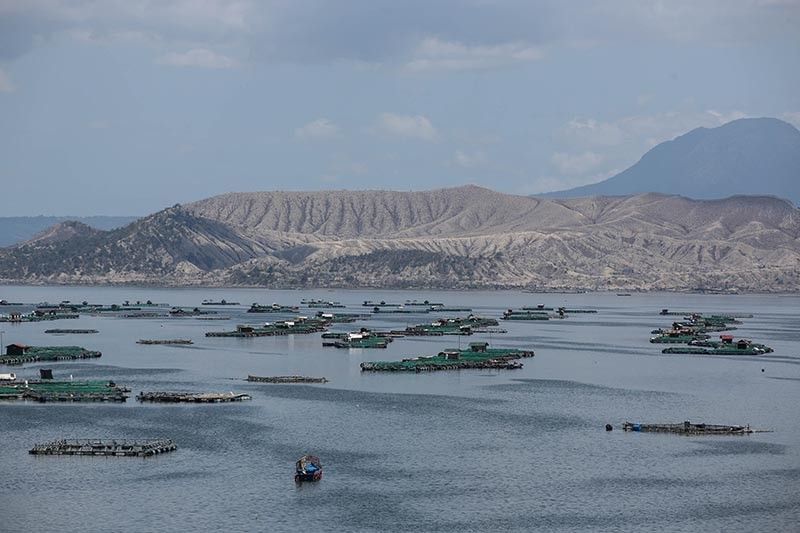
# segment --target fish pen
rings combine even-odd
[[[52,334],[96,334],[100,332],[95,329],[48,329],[43,333]]]
[[[507,349],[489,349],[486,343],[471,343],[469,348],[465,350],[450,349],[441,352],[434,356],[423,356],[404,359],[400,361],[386,361],[364,362],[360,365],[362,372],[424,372],[446,370],[477,369],[520,369],[523,365],[518,359],[532,357],[536,354],[531,350]]]
[[[132,457],[148,457],[177,450],[176,444],[170,439],[158,438],[160,439],[136,440],[125,439],[121,440],[89,439],[63,439],[41,444],[37,444],[28,452],[33,455],[60,455],[83,456]]]
[[[299,307],[295,306],[282,305],[274,303],[270,305],[262,305],[255,303],[253,303],[246,313],[295,313],[299,312]]]
[[[102,353],[98,351],[88,350],[82,347],[74,346],[54,346],[46,347],[28,346],[16,344],[11,344],[6,347],[7,350],[6,355],[0,355],[0,364],[11,365],[19,365],[27,363],[40,362],[46,362],[97,358],[101,357]]]
[[[212,332],[206,332],[205,337],[237,337],[242,338],[272,336],[278,336],[298,334],[308,334],[326,331],[329,323],[327,321],[315,320],[300,320],[296,321],[288,321],[278,322],[261,326],[238,325],[236,330],[232,331]]]
[[[675,346],[666,348],[662,350],[662,354],[685,354],[708,355],[762,355],[773,352],[772,348],[762,344],[754,343],[748,340],[742,339],[735,343],[731,341],[724,341],[720,342],[712,341],[693,341],[685,346]]]
[[[19,400],[28,400],[40,402],[125,402],[128,396],[129,389],[117,385],[113,382],[96,380],[88,381],[62,381],[42,380],[40,381],[25,381],[0,385],[0,399]]]
[[[700,423],[696,424],[686,421],[682,423],[664,424],[648,424],[632,423],[627,421],[623,423],[622,430],[632,432],[645,432],[668,433],[684,435],[741,435],[750,434],[756,432],[747,425],[743,426],[739,425],[716,425]]]
[[[330,380],[324,377],[292,376],[260,376],[248,375],[246,381],[260,383],[283,384],[321,383],[326,383]]]
[[[438,319],[427,324],[420,324],[413,326],[409,326],[404,330],[393,331],[391,332],[408,336],[418,336],[471,335],[474,329],[499,325],[498,320],[491,318],[484,318],[471,315],[465,318],[444,318]]]
[[[502,319],[505,320],[532,321],[547,321],[557,316],[546,312],[540,311],[519,311],[509,310],[503,313]]]
[[[140,402],[167,403],[215,403],[238,402],[252,399],[249,395],[242,393],[227,392],[223,393],[168,392],[146,392],[142,391],[135,399]]]
[[[80,314],[74,313],[63,313],[31,314],[25,315],[13,313],[8,316],[0,316],[0,322],[15,323],[39,322],[66,319],[78,319]]]
[[[155,339],[141,339],[137,341],[137,344],[148,345],[189,345],[193,344],[193,341],[188,339],[165,339],[161,340]]]

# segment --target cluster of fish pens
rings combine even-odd
[[[659,328],[651,332],[654,336],[650,338],[650,343],[671,345],[661,351],[665,354],[734,355],[762,355],[773,351],[771,347],[744,339],[735,340],[733,335],[724,333],[719,336],[719,341],[711,340],[711,333],[717,333],[736,330],[736,326],[742,324],[740,318],[751,318],[753,315],[737,314],[722,314],[678,313],[663,309],[660,314],[665,317],[678,314],[683,316],[683,320],[673,322],[670,328]]]
[[[205,337],[251,338],[321,333],[322,346],[341,348],[385,348],[396,339],[407,337],[467,336],[476,333],[506,333],[496,318],[475,316],[469,307],[447,306],[440,302],[410,300],[400,303],[367,300],[361,305],[370,312],[352,313],[340,312],[348,306],[337,301],[310,299],[301,301],[301,306],[318,311],[312,316],[300,316],[300,306],[277,304],[265,305],[254,303],[244,310],[247,314],[276,314],[281,319],[256,325],[242,323],[233,330],[206,332]],[[719,341],[711,340],[710,334],[735,330],[741,319],[752,315],[683,313],[664,309],[660,315],[684,317],[667,328],[654,330],[650,343],[668,345],[662,353],[739,355],[758,355],[771,352],[772,348],[743,339],[736,342],[731,334],[722,334]],[[417,373],[450,370],[489,369],[505,370],[522,368],[521,359],[534,357],[534,350],[490,347],[487,342],[474,342],[466,349],[446,349],[432,355],[409,356],[397,361],[367,361],[360,363],[361,372],[394,372]],[[0,322],[34,322],[78,318],[81,313],[122,318],[194,318],[200,320],[227,319],[208,307],[241,305],[224,299],[218,301],[204,300],[199,307],[173,307],[148,301],[107,305],[64,302],[56,305],[42,304],[26,314],[16,310],[0,317]],[[52,381],[52,370],[42,370],[43,380],[17,380],[15,376],[0,385],[0,398],[44,402],[125,402],[131,390],[109,381]],[[176,450],[173,440],[160,438],[146,440],[61,440],[35,445],[29,452],[35,455],[69,455],[147,457]],[[101,357],[100,352],[76,346],[31,346],[11,344],[6,354],[0,354],[0,364],[13,365],[36,362],[50,362]],[[414,315],[468,312],[466,317],[446,317],[396,330],[376,331],[365,327],[349,332],[329,332],[330,325],[352,323],[381,314]],[[622,423],[625,432],[669,433],[683,435],[745,435],[756,432],[748,426],[686,423],[660,424]],[[169,403],[218,403],[237,402],[252,399],[248,394],[230,392],[141,391],[135,398],[140,402]],[[565,319],[574,314],[594,314],[596,310],[539,305],[505,310],[500,318],[506,321],[534,322]],[[324,384],[327,378],[295,375],[281,376],[248,375],[245,381],[275,385]],[[296,462],[295,481],[318,481],[322,476],[322,466],[318,456],[306,455]],[[188,345],[194,342],[189,339],[140,339],[140,345]],[[98,331],[87,329],[47,329],[50,334],[92,334]],[[0,301],[0,306],[23,306]]]

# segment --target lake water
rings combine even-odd
[[[800,300],[799,296],[638,294],[527,294],[522,292],[298,291],[0,286],[0,300],[31,302],[70,300],[111,304],[145,299],[192,307],[207,298],[241,302],[244,306],[219,310],[230,320],[82,318],[75,320],[0,326],[6,343],[80,345],[103,352],[102,359],[13,367],[20,377],[37,377],[39,367],[53,368],[56,377],[112,379],[131,388],[134,395],[143,390],[237,391],[253,395],[250,402],[209,405],[144,405],[131,398],[125,405],[0,403],[0,531],[10,531],[390,531],[800,531]],[[504,309],[540,304],[598,309],[597,315],[573,315],[562,321],[501,323],[507,334],[398,339],[385,350],[342,350],[321,347],[320,335],[243,339],[205,337],[203,333],[278,318],[272,315],[248,315],[243,312],[251,302],[297,304],[304,298],[336,299],[361,312],[361,301],[423,299],[473,308],[478,315],[499,317]],[[775,353],[759,357],[722,357],[660,354],[662,346],[648,343],[651,329],[669,325],[673,318],[658,316],[660,308],[754,313],[734,334],[773,346]],[[517,371],[464,371],[398,375],[360,372],[359,362],[428,354],[476,340],[488,340],[495,346],[534,348],[536,355]],[[176,440],[178,451],[153,458],[34,457],[26,453],[34,443],[61,438],[144,438],[162,436]],[[618,429],[624,420],[647,422],[695,422],[745,424],[775,431],[736,437],[684,437],[671,435],[624,433]],[[321,456],[325,473],[322,482],[297,486],[293,480],[294,460],[307,451]],[[427,322],[439,314],[379,316],[363,322],[333,326],[336,332],[362,325],[378,329]],[[271,385],[242,382],[248,374],[326,376],[326,385]],[[139,338],[191,338],[193,346],[144,346],[134,343]],[[47,328],[95,328],[100,334],[54,336],[43,333]]]

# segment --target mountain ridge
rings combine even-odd
[[[0,252],[1,281],[32,283],[135,283],[174,285],[214,285],[465,288],[512,287],[661,290],[677,290],[698,287],[744,290],[800,291],[800,211],[786,200],[764,196],[703,200],[653,193],[624,197],[549,199],[509,195],[474,186],[411,193],[390,191],[284,192],[231,193],[163,210],[118,229],[45,242],[32,241]]]
[[[24,216],[0,217],[0,248],[14,245],[29,240],[39,233],[47,230],[59,222],[72,221],[80,222],[96,229],[107,230],[124,226],[139,217],[125,216],[48,216],[40,215],[38,216]]]

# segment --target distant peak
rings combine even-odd
[[[22,245],[31,244],[44,245],[67,240],[78,237],[87,237],[101,233],[101,230],[97,230],[81,222],[72,220],[59,222],[37,234],[29,240],[22,243]]]

